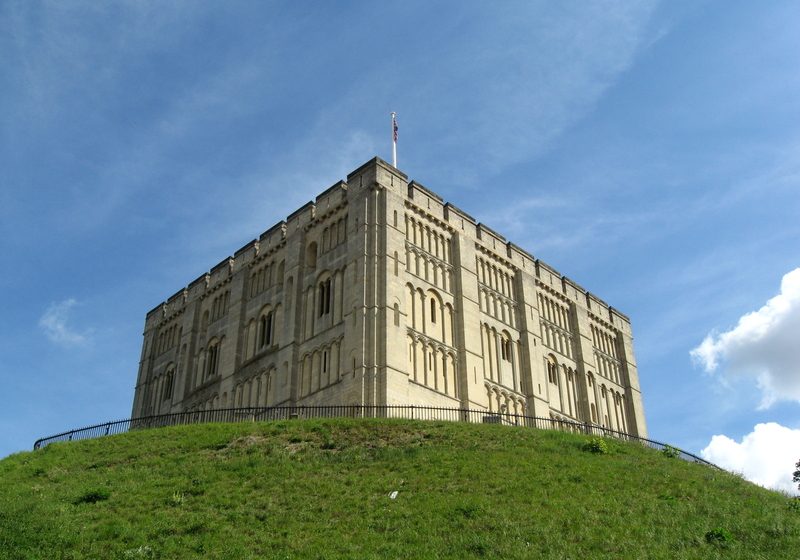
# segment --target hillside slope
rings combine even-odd
[[[755,486],[725,472],[671,458],[637,445],[607,440],[608,454],[588,452],[584,436],[500,426],[384,420],[296,420],[270,423],[200,425],[146,430],[96,440],[52,445],[36,452],[19,453],[0,462],[0,558],[559,558],[800,558],[800,507],[790,498]]]

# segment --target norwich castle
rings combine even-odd
[[[647,435],[629,318],[555,270],[379,158],[374,158],[227,258],[148,313],[133,405],[133,417],[188,411],[246,407],[340,405],[413,405],[472,409],[576,421],[641,436]]]

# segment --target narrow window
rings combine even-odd
[[[548,378],[549,382],[553,384],[557,384],[557,380],[556,365],[549,361],[547,365],[548,373]]]
[[[166,377],[163,396],[163,400],[170,399],[172,396],[173,384],[173,380],[174,372],[170,371]]]
[[[306,264],[309,269],[315,269],[317,262],[317,242],[313,242],[308,245],[306,252]],[[281,272],[279,268],[279,273]]]
[[[318,290],[319,297],[318,316],[321,317],[324,315],[329,314],[331,310],[332,298],[332,284],[330,279],[320,283]]]
[[[207,360],[206,377],[207,379],[215,375],[216,375],[218,366],[218,344],[215,344],[209,347],[208,351]]]
[[[332,290],[331,291],[332,284],[331,279],[328,279],[325,284],[326,296],[325,303],[326,301],[325,314],[329,314],[331,310]]]
[[[501,344],[501,356],[503,360],[511,362],[511,344],[509,339],[503,338]]]
[[[327,373],[328,371],[328,353],[326,349],[323,353],[322,364],[322,373]]]
[[[259,342],[258,347],[261,348],[265,347],[268,341],[267,338],[268,338],[267,331],[268,320],[266,316],[261,316],[259,323]]]
[[[265,335],[264,339],[265,341],[265,345],[271,345],[273,341],[273,332],[274,312],[270,311],[267,315],[265,319]]]
[[[436,302],[435,298],[432,297],[430,300],[430,311],[431,323],[436,323]]]

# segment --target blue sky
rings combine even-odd
[[[3,259],[0,353],[0,456],[30,447],[35,438],[69,428],[129,416],[145,312],[374,155],[390,159],[389,111],[400,115],[399,168],[631,316],[650,436],[705,455],[766,485],[788,489],[793,462],[800,458],[800,349],[800,289],[793,273],[800,265],[800,30],[795,2],[404,2],[393,5],[371,2],[3,2],[0,7],[0,254]]]

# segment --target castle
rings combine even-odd
[[[420,405],[474,409],[578,421],[646,437],[647,433],[628,318],[545,264],[379,158],[374,158],[227,258],[148,313],[133,406],[133,417],[175,412],[254,406],[313,405]]]

